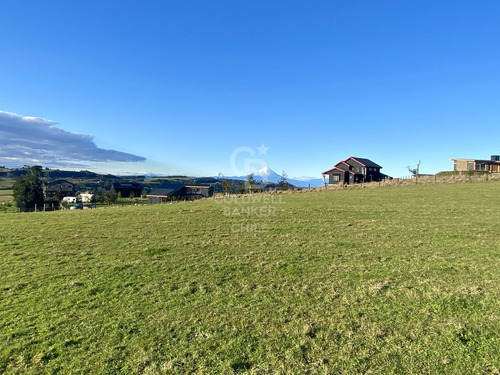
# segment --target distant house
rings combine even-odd
[[[492,155],[490,160],[466,159],[452,158],[454,171],[487,171],[493,173],[500,173],[500,155]]]
[[[175,200],[192,200],[200,198],[206,198],[213,195],[213,186],[177,184],[173,183],[171,184],[166,184],[153,190],[147,195],[149,204],[156,204],[163,203]]]
[[[75,184],[69,181],[60,179],[47,183],[45,194],[47,198],[56,198],[61,199],[67,196],[75,196],[76,191],[75,190]]]
[[[356,157],[349,157],[348,159],[341,161],[334,165],[334,167],[322,173],[325,179],[328,177],[329,184],[352,184],[365,182],[380,181],[386,178],[391,178],[381,172],[382,167],[369,159]]]
[[[116,182],[118,183],[113,183],[112,186],[111,190],[117,193],[117,194],[120,193],[122,198],[127,198],[131,196],[132,195],[135,197],[140,197],[142,192],[142,189],[140,184],[136,182],[132,182],[122,183]]]

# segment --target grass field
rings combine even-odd
[[[6,190],[0,189],[0,203],[7,202],[12,202],[13,200],[13,191],[11,190]]]
[[[82,211],[14,214],[0,214],[0,304],[0,372],[19,373],[109,374],[124,373],[322,373],[500,374],[500,181],[446,185],[413,186],[315,192],[253,197],[261,202],[230,198],[159,206],[119,207]]]

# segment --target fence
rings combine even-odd
[[[346,189],[353,189],[399,186],[419,185],[442,184],[469,183],[487,181],[500,181],[500,173],[486,174],[449,174],[425,176],[416,177],[410,176],[383,180],[378,182],[372,182],[344,185],[330,185],[326,187],[320,187],[305,189],[279,191],[275,190],[250,194],[229,194],[234,197],[276,194],[287,194],[300,193],[310,191],[339,190]],[[7,206],[5,203],[0,205],[0,212],[20,212],[19,208],[13,205]],[[117,202],[113,204],[107,203],[99,203],[95,207],[104,207],[123,206],[125,202]],[[127,205],[142,205],[147,204],[147,200],[141,200],[137,202],[127,202]],[[225,194],[214,194],[213,199],[224,199]]]
[[[411,176],[391,179],[387,179],[377,182],[362,183],[350,185],[329,185],[326,189],[331,190],[335,190],[347,188],[372,188],[382,186],[398,186],[419,185],[442,184],[467,183],[486,181],[500,181],[500,173],[491,174],[487,173],[483,174],[476,174],[472,175],[466,174],[452,174],[436,175],[415,177]]]

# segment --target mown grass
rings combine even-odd
[[[273,201],[248,203],[212,200],[159,206],[119,207],[82,211],[0,215],[0,265],[0,371],[15,373],[298,373],[401,373],[498,374],[500,370],[500,235],[500,182],[398,187],[286,194]],[[251,211],[248,206],[265,209]]]

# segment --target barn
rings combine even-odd
[[[149,204],[156,204],[168,202],[175,200],[191,200],[210,197],[213,195],[213,186],[197,185],[189,185],[178,183],[168,183],[170,184],[165,184],[160,187],[153,190],[147,195]]]

